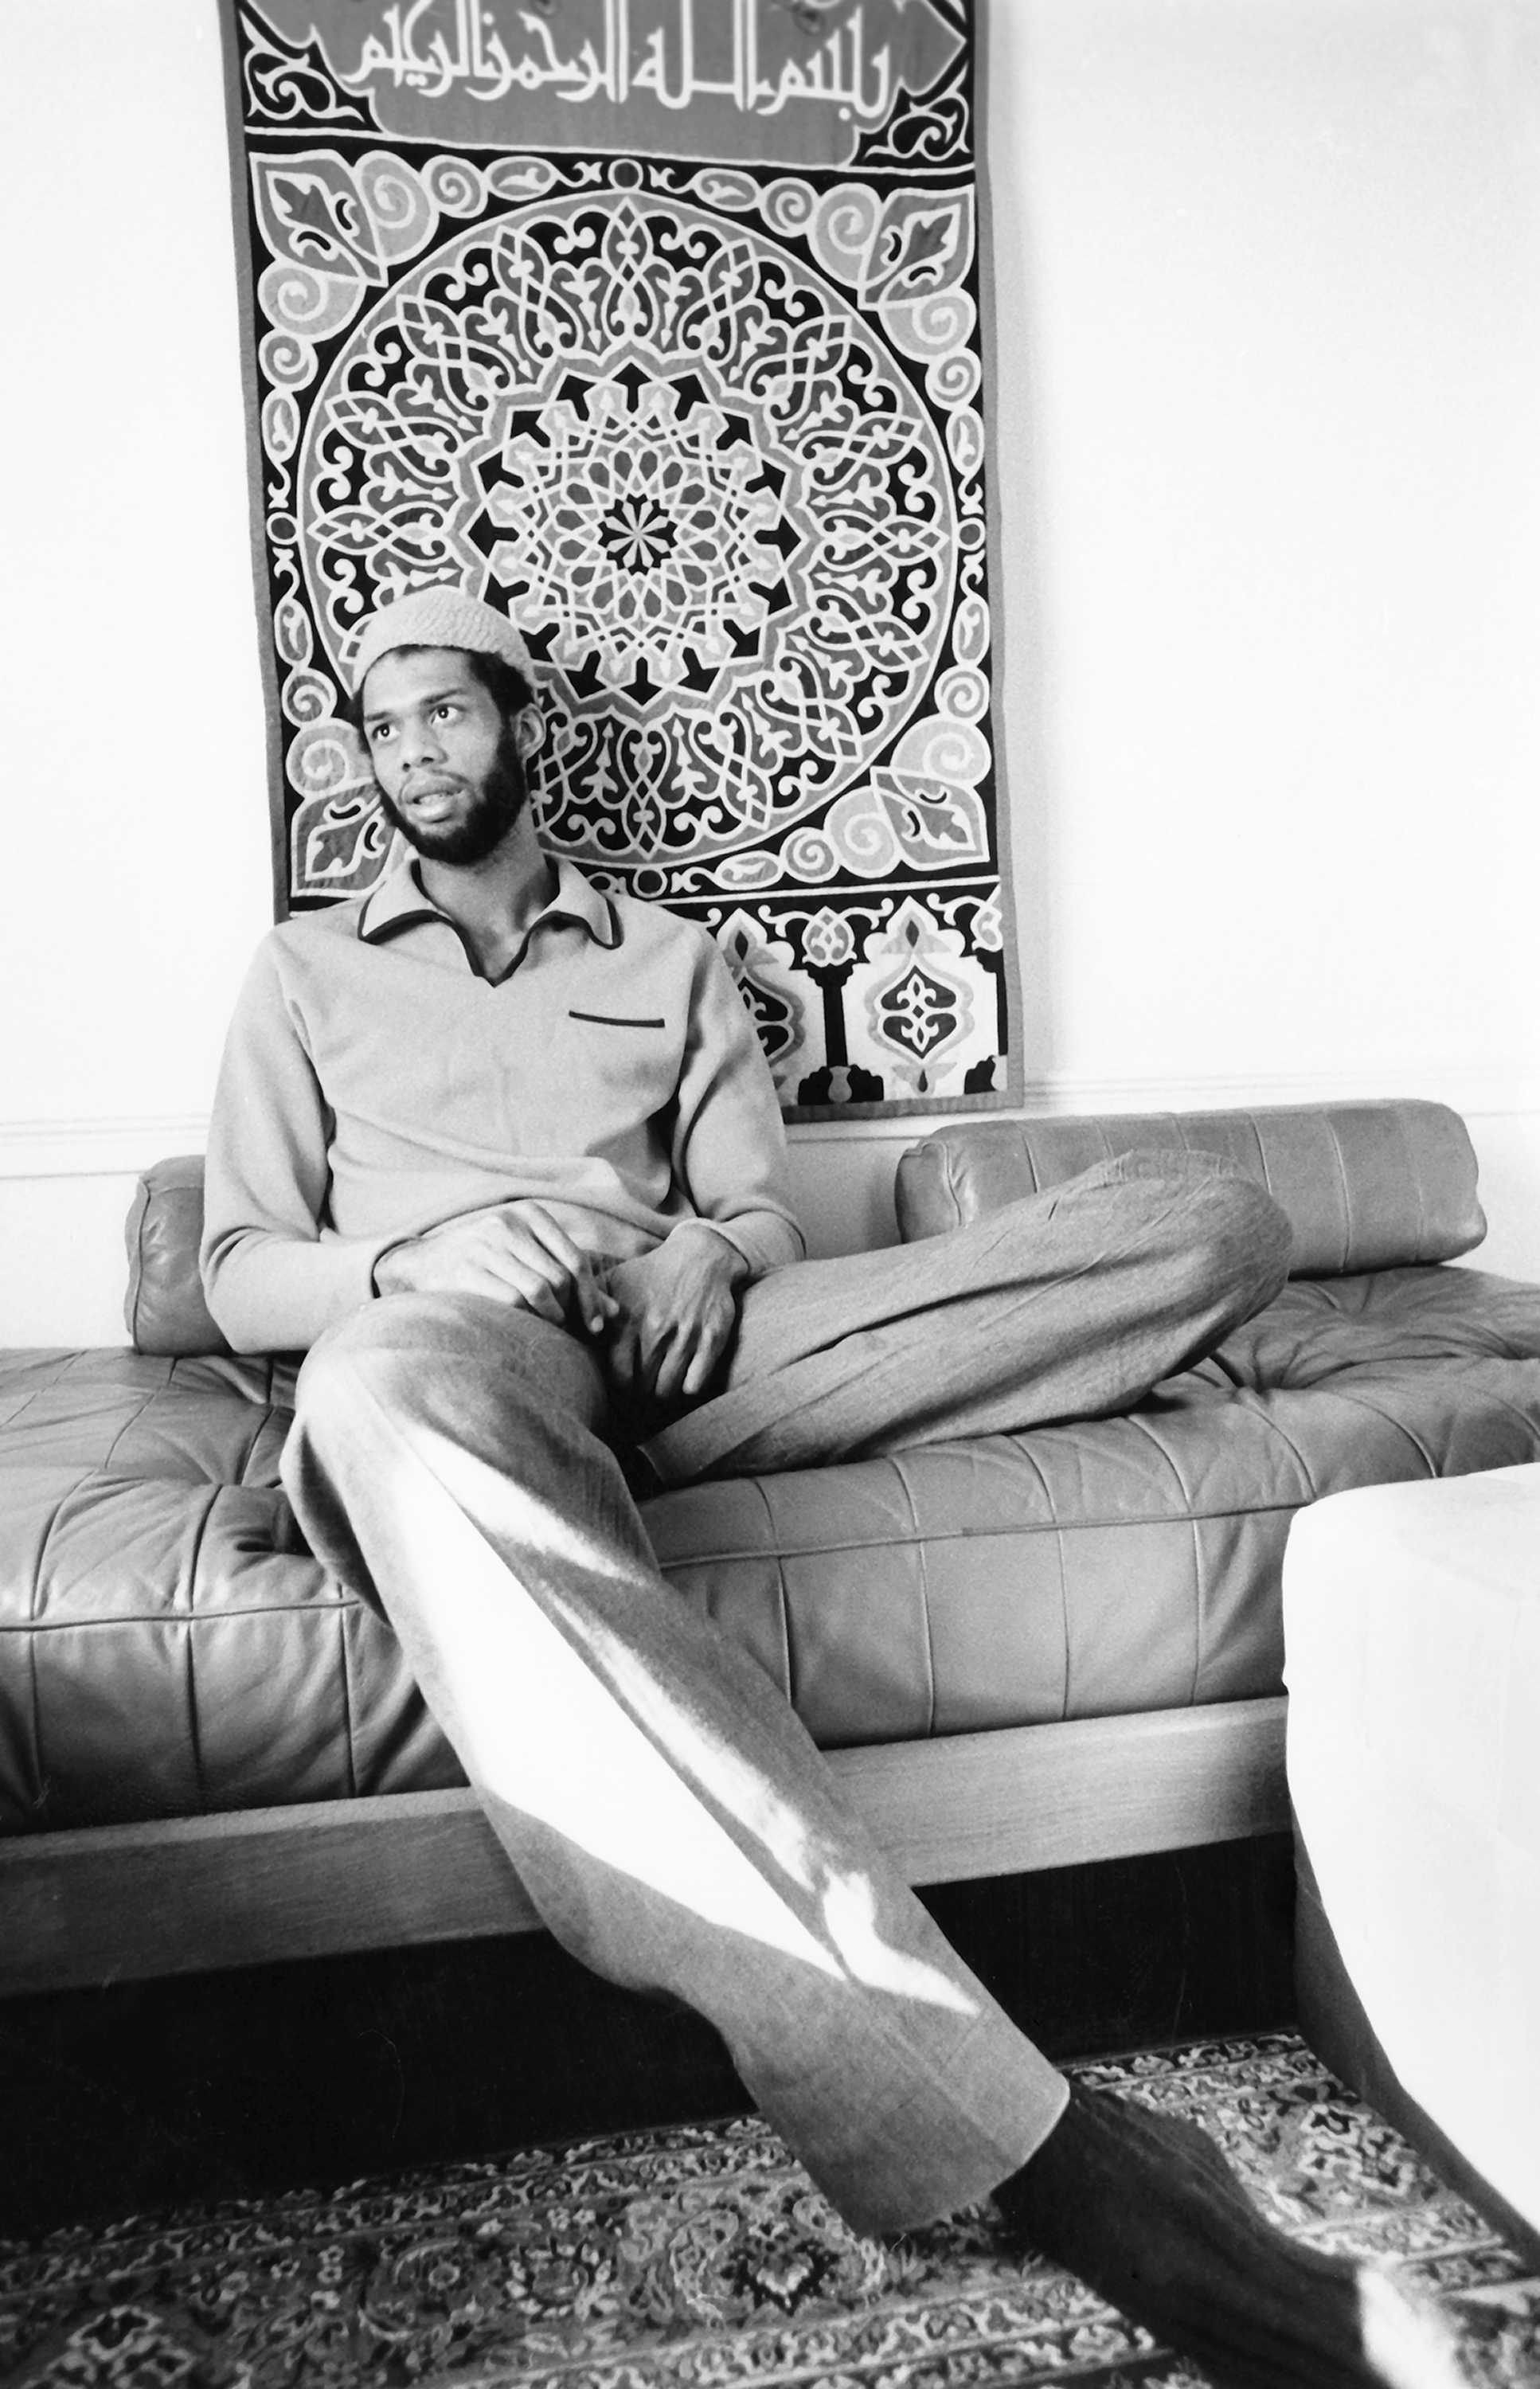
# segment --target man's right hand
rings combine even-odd
[[[374,1283],[379,1295],[408,1291],[474,1294],[597,1336],[617,1311],[616,1301],[595,1280],[591,1262],[545,1205],[531,1197],[467,1215],[386,1250],[375,1267]]]

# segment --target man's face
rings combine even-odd
[[[514,721],[505,722],[490,693],[481,684],[465,655],[455,649],[426,648],[389,652],[370,668],[363,693],[363,731],[387,818],[426,860],[465,867],[484,861],[502,842],[525,809],[529,792]]]

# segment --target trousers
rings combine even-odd
[[[1067,2085],[961,1960],[848,1807],[777,1686],[658,1572],[615,1443],[602,1368],[591,1346],[540,1317],[476,1297],[400,1294],[378,1298],[327,1333],[302,1366],[282,1476],[317,1558],[390,1621],[426,1700],[542,1918],[568,1950],[614,1981],[682,1999],[716,2025],[751,2096],[855,2229],[885,2233],[935,2219],[986,2195],[1026,2162],[1059,2120]],[[1131,1155],[957,1232],[907,1247],[787,1267],[747,1288],[725,1383],[647,1447],[660,1477],[780,1470],[1121,1409],[1197,1358],[1276,1292],[1287,1270],[1289,1224],[1264,1192],[1216,1157]]]

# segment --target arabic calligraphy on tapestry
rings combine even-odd
[[[439,0],[403,0],[383,10],[380,27],[363,33],[355,68],[340,79],[349,90],[375,90],[383,77],[392,94],[435,104],[456,93],[484,107],[516,93],[554,96],[568,108],[601,98],[615,109],[648,97],[662,110],[695,110],[692,132],[719,101],[739,116],[769,117],[808,105],[834,109],[843,124],[880,125],[887,121],[895,96],[893,51],[887,41],[870,49],[866,5],[854,6],[842,17],[828,9],[770,7],[761,28],[761,0],[592,0],[587,7],[509,10],[505,23],[477,0],[455,0],[449,21]],[[557,121],[554,137],[581,143],[580,124]],[[399,110],[399,130],[414,131],[409,107]],[[743,155],[753,156],[752,136],[746,136]]]

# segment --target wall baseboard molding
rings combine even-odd
[[[1419,1069],[1404,1065],[1325,1073],[1100,1078],[1056,1072],[1027,1080],[1020,1113],[910,1115],[891,1118],[796,1123],[788,1131],[794,1144],[910,1142],[960,1119],[1059,1114],[1224,1109],[1289,1104],[1418,1097],[1445,1102],[1468,1118],[1540,1115],[1540,1069],[1449,1066]],[[0,1180],[135,1175],[156,1159],[204,1150],[208,1125],[207,1113],[0,1121]]]
[[[156,1160],[204,1150],[208,1127],[208,1114],[0,1121],[0,1179],[70,1178],[87,1176],[134,1176]]]

